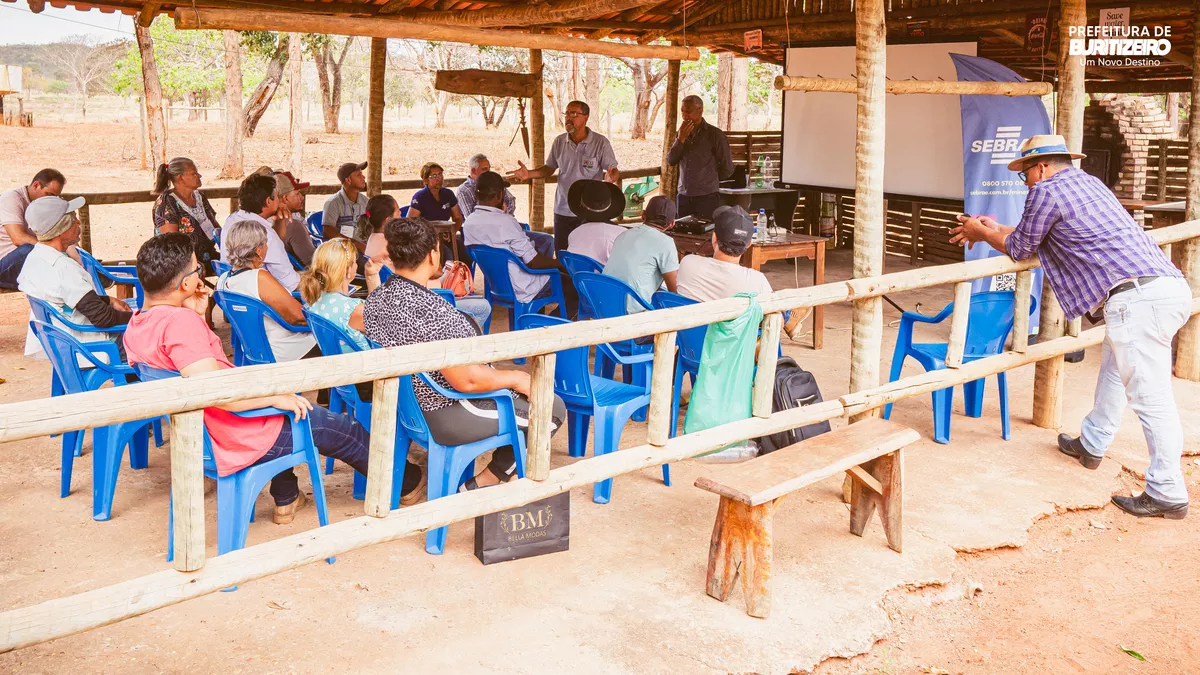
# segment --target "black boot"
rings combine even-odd
[[[1143,492],[1142,494],[1136,497],[1113,495],[1110,500],[1119,508],[1130,515],[1138,517],[1163,517],[1167,519],[1182,519],[1186,517],[1188,510],[1188,503],[1174,504],[1158,500]]]
[[[1060,433],[1057,440],[1060,452],[1069,456],[1077,458],[1082,466],[1088,469],[1093,470],[1097,469],[1101,464],[1103,457],[1091,454],[1086,449],[1079,438],[1073,438],[1066,434]]]

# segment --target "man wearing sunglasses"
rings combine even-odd
[[[549,178],[556,170],[560,173],[556,191],[554,213],[554,235],[556,252],[567,249],[569,234],[583,222],[571,211],[568,196],[572,183],[580,179],[601,180],[621,185],[616,156],[610,142],[606,137],[587,128],[590,111],[588,104],[581,101],[572,101],[567,106],[564,118],[566,132],[555,138],[543,166],[530,170],[520,161],[519,168],[507,174],[509,180],[525,181],[531,178]]]
[[[1172,390],[1172,338],[1191,316],[1192,294],[1185,279],[1147,234],[1137,225],[1103,182],[1074,166],[1073,160],[1085,157],[1069,151],[1063,136],[1047,135],[1030,137],[1021,147],[1021,157],[1009,164],[1009,169],[1018,173],[1030,189],[1021,222],[1012,228],[985,217],[959,216],[960,227],[951,230],[953,244],[984,242],[1020,261],[1036,254],[1068,321],[1102,308],[1106,329],[1093,409],[1082,422],[1081,436],[1058,435],[1058,449],[1090,469],[1097,469],[1119,426],[1126,401],[1140,419],[1151,455],[1144,493],[1136,497],[1113,495],[1112,502],[1132,516],[1180,519],[1186,516],[1189,499],[1181,467],[1183,433]]]
[[[97,292],[88,272],[66,252],[80,240],[81,224],[76,212],[84,203],[82,196],[68,201],[56,196],[45,196],[32,201],[25,212],[25,221],[38,242],[29,253],[17,279],[19,289],[27,295],[40,299],[54,306],[67,319],[77,324],[108,328],[127,324],[132,314],[129,306],[124,301],[107,296],[102,290]],[[116,333],[74,331],[66,329],[81,342],[108,340],[121,344]],[[41,356],[44,352],[32,331],[27,331],[25,356]]]

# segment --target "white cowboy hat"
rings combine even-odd
[[[1027,160],[1031,157],[1049,155],[1065,155],[1073,159],[1084,159],[1086,155],[1078,153],[1072,153],[1068,148],[1064,137],[1060,135],[1035,135],[1023,142],[1020,149],[1021,156],[1009,163],[1007,168],[1011,171],[1020,171]]]

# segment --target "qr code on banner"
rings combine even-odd
[[[1016,273],[1004,273],[1006,274],[997,275],[992,278],[991,290],[1000,291],[1015,291],[1015,283]]]

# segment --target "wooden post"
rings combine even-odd
[[[554,378],[556,354],[551,353],[533,357],[530,396],[529,426],[526,455],[526,477],[538,481],[546,480],[550,472],[551,430],[554,396]]]
[[[668,65],[664,121],[665,119],[663,153],[661,168],[661,193],[671,199],[675,200],[678,189],[678,167],[670,165],[667,160],[667,156],[676,139],[678,132],[679,98],[679,84],[681,65],[679,60],[670,60]]]
[[[90,210],[89,205],[85,204],[77,211],[81,226],[80,238],[78,246],[89,252],[93,252],[92,244],[90,218]]]
[[[783,324],[782,313],[770,313],[763,318],[757,358],[757,368],[754,381],[752,399],[752,412],[755,417],[768,418],[772,415],[774,385],[781,330]],[[798,308],[792,311],[799,312],[804,310]]]
[[[290,171],[297,176],[303,175],[302,171],[304,142],[302,128],[302,104],[303,98],[302,75],[302,37],[300,33],[289,33],[289,140],[290,154],[288,164]]]
[[[665,446],[676,422],[675,418],[671,415],[674,378],[674,368],[676,360],[676,331],[655,334],[654,344],[654,358],[651,377],[651,396],[647,418],[648,425],[647,434],[647,443],[658,448]]]
[[[1189,132],[1188,178],[1185,220],[1200,220],[1200,32],[1193,24],[1193,69]],[[1192,381],[1200,381],[1200,320],[1193,316],[1177,334],[1174,373],[1176,377]],[[1178,244],[1177,258],[1181,269],[1188,281],[1193,297],[1200,294],[1200,240],[1191,239]],[[1200,0],[1196,0],[1194,17],[1200,17]]]
[[[392,478],[394,466],[396,422],[399,388],[399,378],[389,378],[374,381],[368,470],[364,509],[367,516],[383,517],[390,513],[392,498]]]
[[[886,29],[883,0],[859,0],[856,10],[856,40],[857,108],[854,249],[853,276],[858,279],[882,274],[884,251],[885,210],[883,193],[885,120]],[[854,302],[852,325],[852,358],[850,378],[851,393],[878,386],[882,338],[882,302],[880,298],[870,298]],[[872,412],[851,418],[851,422],[876,413]]]
[[[1069,49],[1060,49],[1058,68],[1059,75],[1058,90],[1057,131],[1065,137],[1068,148],[1073,152],[1079,152],[1082,146],[1083,134],[1083,114],[1085,102],[1084,83],[1085,71],[1083,58],[1069,55]],[[1065,374],[1065,362],[1062,355],[1037,363],[1035,370],[1034,397],[1032,421],[1035,425],[1045,428],[1061,427],[1062,397]],[[1065,336],[1066,326],[1064,314],[1049,283],[1043,283],[1038,343]],[[1062,0],[1060,7],[1059,30],[1065,32],[1071,26],[1087,25],[1086,0]]]
[[[1168,139],[1159,139],[1157,142],[1159,155],[1158,158],[1158,169],[1157,178],[1158,182],[1157,195],[1157,200],[1166,200],[1167,194],[1167,177],[1168,143]]]
[[[147,126],[144,96],[136,98],[139,114],[139,132],[138,145],[140,160],[140,167],[143,171],[147,169]]]
[[[244,175],[243,132],[243,116],[242,111],[243,83],[240,58],[240,39],[237,31],[224,31],[225,91],[225,112],[224,116],[225,138],[225,150],[224,165],[219,175],[222,178],[240,178]]]
[[[152,40],[148,28],[135,24],[135,33],[142,64],[143,87],[149,138],[151,182],[160,164],[166,162],[166,130],[162,107],[162,92],[155,59]]]
[[[203,409],[172,415],[170,429],[171,473],[171,493],[172,497],[174,565],[175,569],[186,572],[194,571],[203,567],[205,562],[205,531],[203,465]]]
[[[1028,347],[1029,320],[1033,274],[1031,270],[1023,270],[1016,273],[1015,286],[1014,320],[1012,332],[1012,351],[1024,354]]]
[[[384,86],[386,74],[387,42],[386,38],[371,38],[369,82],[369,101],[367,131],[367,192],[371,197],[382,193],[383,165],[383,119],[385,108]]]
[[[543,58],[541,49],[529,49],[529,72],[535,79],[535,94],[529,101],[530,168],[541,166],[545,160],[545,131],[543,77]],[[545,181],[541,179],[532,179],[529,186],[529,225],[533,231],[542,231],[546,230],[545,217]]]
[[[919,257],[919,246],[921,231],[921,219],[923,207],[921,203],[914,201],[912,204],[911,225],[910,260],[910,265],[916,265]]]
[[[951,318],[950,334],[945,363],[948,368],[957,368],[962,366],[970,311],[972,282],[965,281],[955,284],[954,306]]]

